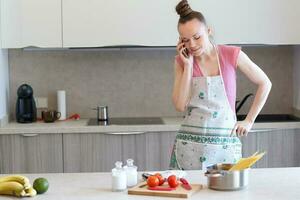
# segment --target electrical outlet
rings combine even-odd
[[[39,108],[48,108],[48,99],[45,97],[36,97],[35,99],[36,107]]]

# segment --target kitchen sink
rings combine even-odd
[[[255,122],[259,123],[270,122],[300,122],[300,118],[294,116],[289,114],[262,114],[258,115],[255,121]],[[246,115],[237,115],[237,120],[240,121],[245,119],[246,117]]]
[[[123,118],[109,118],[108,121],[99,121],[95,118],[90,118],[87,124],[89,126],[98,126],[117,125],[159,125],[164,124],[162,118],[158,117],[132,117],[128,118],[127,117]]]

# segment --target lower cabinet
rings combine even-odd
[[[283,130],[279,130],[261,131],[253,132],[249,133],[247,137],[242,137],[243,149],[243,157],[247,157],[251,155],[257,151],[266,151],[266,155],[253,166],[255,167],[264,168],[269,167],[273,168],[274,167],[300,167],[300,154],[297,153],[300,149],[299,145],[300,141],[300,129],[285,129]]]
[[[169,167],[169,163],[172,150],[176,135],[176,132],[148,132],[144,133],[127,134],[93,133],[55,134],[32,134],[0,135],[0,173],[50,173],[54,172],[58,173],[67,172],[108,172],[113,168],[116,161],[122,161],[125,165],[126,159],[130,158],[134,159],[139,171],[167,170]],[[259,131],[249,133],[247,137],[240,138],[243,144],[243,157],[247,157],[258,151],[266,151],[266,155],[252,167],[254,168],[277,167],[300,167],[300,154],[298,154],[300,141],[300,129],[287,129],[285,130]]]
[[[62,134],[21,134],[16,135],[0,135],[0,173],[50,173],[54,172],[59,173],[63,172],[62,138]]]
[[[64,172],[108,172],[113,168],[116,161],[122,161],[125,165],[126,159],[131,158],[135,160],[134,164],[138,166],[138,170],[164,170],[168,169],[169,161],[172,149],[176,134],[175,132],[146,132],[148,133],[130,134],[121,134],[117,135],[113,134],[90,133],[86,134],[63,134],[64,146],[63,152],[64,152]]]
[[[123,161],[131,157],[135,159],[138,166],[140,170],[165,170],[169,169],[170,158],[176,136],[176,132],[154,132],[152,133],[146,133],[141,135],[131,136],[123,136]]]

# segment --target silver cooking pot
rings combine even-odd
[[[246,188],[248,185],[249,168],[243,170],[237,171],[227,171],[235,164],[217,164],[207,167],[207,171],[204,176],[207,176],[208,186],[210,189],[226,191],[240,190]]]

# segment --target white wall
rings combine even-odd
[[[1,13],[2,9],[1,8],[3,2],[4,1],[0,0],[0,127],[6,123],[7,123],[8,119],[8,115],[9,111],[8,112],[9,104],[8,106],[9,92],[9,80],[8,61],[8,50],[4,49],[2,49],[2,32],[1,27],[2,22]]]
[[[7,50],[1,49],[0,50],[0,126],[1,124],[1,120],[3,119],[7,119],[8,111],[8,96],[9,98],[8,91],[8,83],[9,83],[8,79],[9,75],[8,70],[8,55]]]
[[[293,78],[294,82],[293,87],[294,96],[293,107],[297,109],[298,110],[300,110],[300,46],[295,46],[294,49],[294,62],[293,71],[294,69]]]

